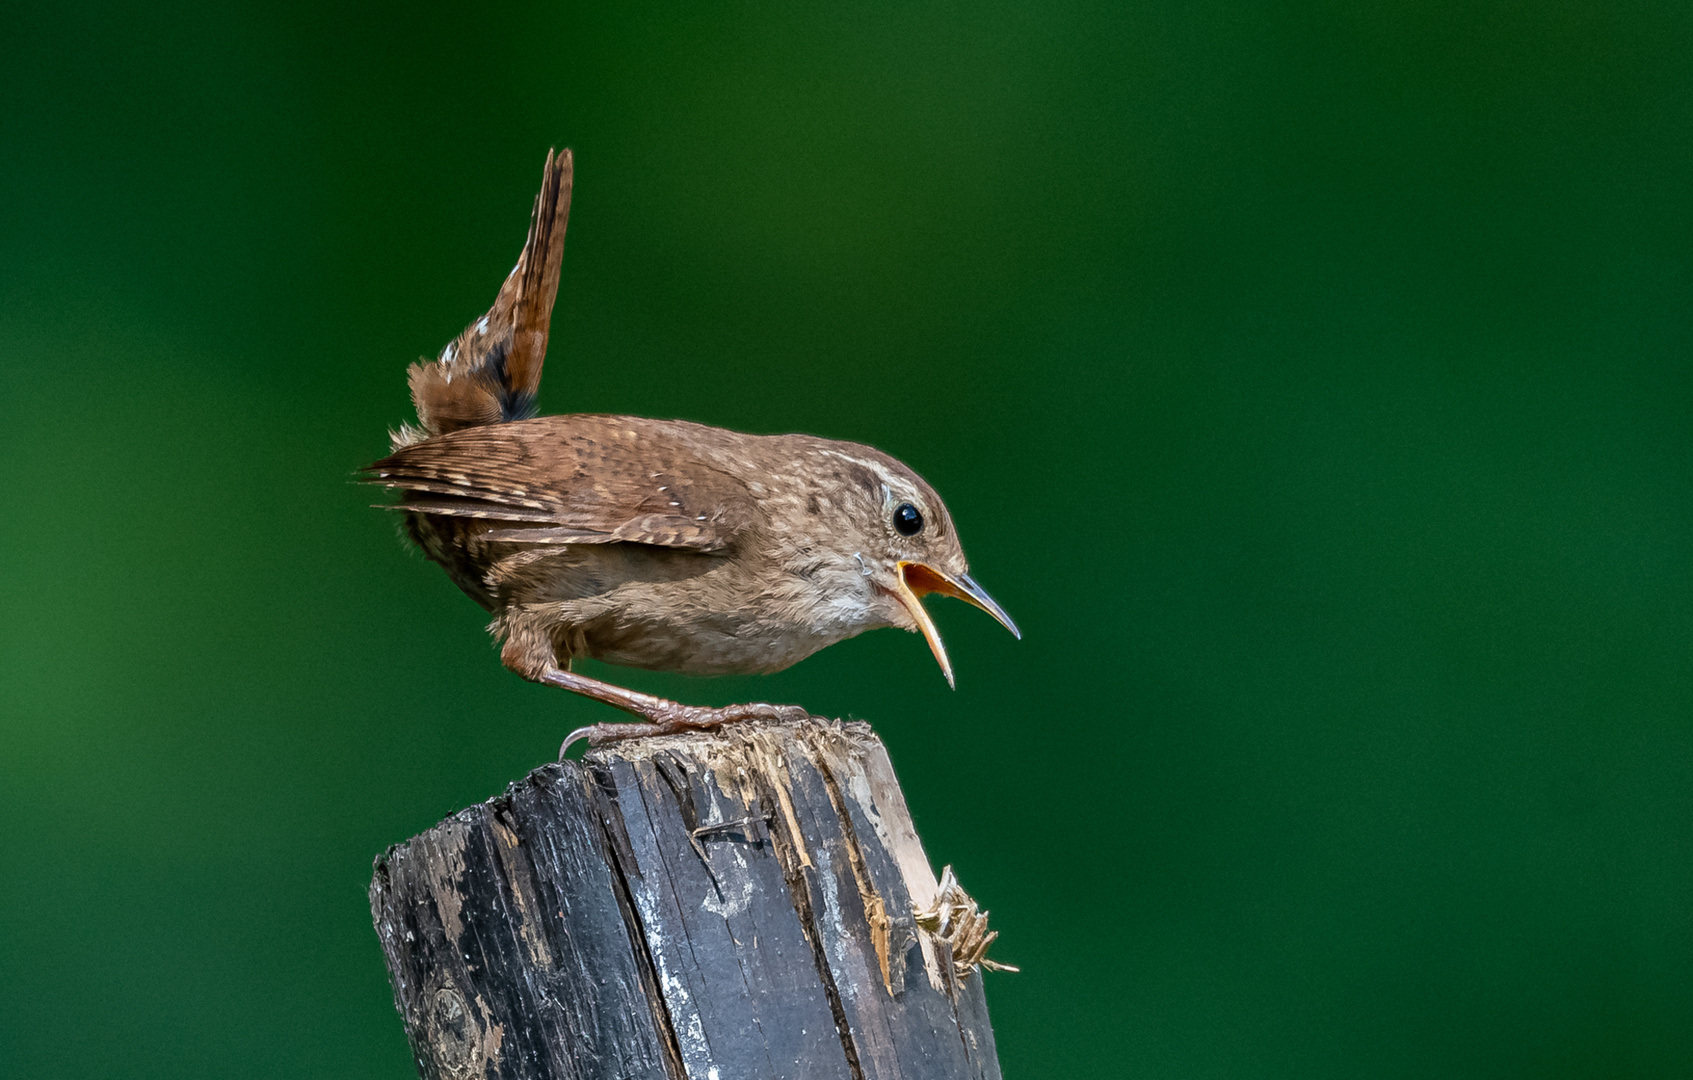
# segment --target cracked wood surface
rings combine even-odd
[[[1000,1080],[979,972],[958,978],[948,944],[917,927],[914,912],[934,904],[938,887],[883,748],[866,725],[813,721],[802,724],[736,724],[722,731],[628,741],[537,770],[498,798],[463,811],[378,859],[371,889],[372,912],[418,1068],[424,1078],[774,1080]]]

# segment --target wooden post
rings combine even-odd
[[[997,1080],[1000,1076],[978,968],[984,925],[968,926],[974,906],[954,888],[941,895],[884,750],[867,726],[815,720],[800,724],[735,724],[717,732],[632,740],[537,770],[502,796],[463,811],[377,859],[371,890],[373,916],[419,1071],[426,1080],[480,1077],[531,1080],[750,1080],[784,1078]]]

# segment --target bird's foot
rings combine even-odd
[[[603,746],[626,739],[717,729],[726,724],[749,720],[795,722],[811,718],[809,711],[799,706],[762,703],[745,703],[716,708],[684,705],[678,702],[656,699],[636,714],[648,718],[646,723],[600,723],[576,729],[566,737],[559,754],[561,761],[570,746],[580,739],[586,739],[591,746]]]
[[[592,745],[603,745],[624,739],[714,729],[728,723],[746,720],[793,722],[809,718],[809,712],[799,706],[749,703],[714,708],[688,705],[620,687],[560,668],[550,668],[540,674],[536,681],[570,690],[640,717],[645,723],[596,724],[572,731],[560,748],[560,760],[575,741],[586,737]]]

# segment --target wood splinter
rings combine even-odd
[[[977,903],[959,886],[952,865],[946,865],[943,870],[935,902],[932,906],[916,913],[915,920],[919,928],[942,939],[950,947],[957,977],[962,980],[977,968],[993,971],[1018,972],[1019,968],[986,958],[987,947],[998,937],[998,931],[987,931],[989,912],[978,910]]]

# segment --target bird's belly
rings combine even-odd
[[[618,544],[576,549],[545,560],[545,574],[536,574],[514,599],[521,608],[550,626],[558,658],[588,657],[619,665],[692,674],[750,674],[780,671],[831,644],[883,623],[865,606],[842,599],[839,591],[746,561]]]
[[[631,619],[624,613],[619,617],[595,620],[582,624],[580,642],[587,656],[617,665],[700,675],[769,673],[782,670],[851,633],[821,634],[807,627],[779,626],[715,615],[695,620],[657,620]]]
[[[760,577],[727,560],[697,555],[684,559],[597,552],[601,573],[611,564],[629,573],[599,576],[598,586],[570,598],[555,595],[549,615],[560,656],[591,657],[612,664],[696,675],[744,675],[781,670],[834,643],[881,624],[849,605],[834,604],[810,587],[772,591],[769,576]]]

